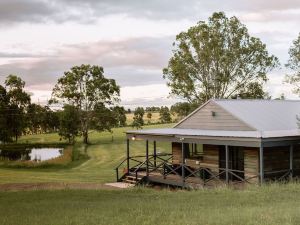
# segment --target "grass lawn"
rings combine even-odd
[[[125,128],[118,128],[113,130],[113,141],[112,138],[112,134],[105,132],[101,133],[93,132],[90,135],[90,139],[91,145],[86,146],[82,144],[80,139],[78,139],[78,143],[73,147],[80,149],[79,150],[87,153],[90,159],[82,163],[78,162],[74,162],[70,167],[63,168],[59,167],[43,168],[6,168],[0,167],[0,183],[25,183],[48,182],[62,182],[66,183],[70,182],[81,183],[102,183],[115,181],[115,173],[114,168],[125,158],[126,146],[125,131],[133,128],[127,127]],[[58,143],[62,142],[57,134],[44,134],[40,135],[30,135],[22,137],[19,142],[22,143]],[[141,141],[131,142],[131,155],[145,154],[145,142]],[[158,149],[161,151],[170,149],[170,143],[158,143]],[[144,128],[151,128],[168,126],[172,125],[151,125]]]
[[[0,225],[7,225],[85,225],[101,224],[105,225],[116,224],[141,225],[145,224],[166,225],[231,224],[276,224],[300,224],[300,183],[292,183],[288,184],[275,184],[260,186],[253,186],[241,191],[223,188],[211,190],[183,191],[156,190],[145,188],[135,188],[128,190],[73,190],[69,189],[61,190],[17,191],[0,191]],[[125,131],[132,128],[119,128],[114,130],[112,142],[112,135],[108,133],[92,133],[90,137],[91,145],[85,146],[79,140],[75,147],[89,155],[89,160],[73,164],[69,167],[57,168],[8,168],[0,167],[0,183],[27,183],[48,182],[71,183],[100,183],[115,181],[114,167],[125,157]],[[20,141],[24,143],[55,143],[60,142],[57,134],[49,134],[45,135],[34,135],[22,137]],[[142,141],[131,142],[131,154],[144,154],[146,144]],[[170,143],[158,143],[158,148],[161,152],[170,150]],[[150,128],[159,127],[163,125],[154,125]]]
[[[114,224],[120,224],[124,225],[128,224],[184,225],[213,224],[217,225],[222,224],[268,224],[272,225],[293,224],[300,224],[300,191],[299,184],[275,185],[260,187],[252,187],[246,190],[241,191],[226,189],[205,190],[193,191],[157,191],[149,189],[117,190],[100,190],[96,191],[78,190],[48,191],[4,192],[0,192],[0,225],[20,224],[25,225],[65,225],[70,224],[79,225],[84,224],[88,225],[99,224],[107,225]]]

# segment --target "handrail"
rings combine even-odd
[[[114,169],[118,169],[126,160],[127,162],[127,158],[126,158]]]
[[[152,157],[149,158],[144,161],[144,162],[139,165],[140,166],[136,168],[135,171],[133,171],[135,174],[136,181],[138,177],[138,172],[142,166],[143,165],[147,162],[149,162],[151,158],[154,158]]]
[[[288,172],[291,170],[289,169],[285,169],[285,170],[271,171],[266,171],[263,173],[267,175],[270,174],[274,174],[279,173]]]
[[[153,163],[149,160],[153,160],[155,157],[155,161],[159,161],[161,160],[165,162],[166,161],[168,161],[173,157],[171,153],[161,153],[156,155],[152,154],[148,155],[148,159],[142,161],[136,158],[143,158],[147,156],[143,155],[138,155],[127,157],[121,161],[116,168],[115,167],[116,173],[117,181],[119,181],[119,168],[128,160],[130,160],[135,162],[138,163],[134,165],[134,167],[129,168],[129,171],[127,171],[128,174],[130,171],[130,169],[135,168],[133,172],[132,170],[131,172],[136,173],[136,180],[137,178],[137,173],[148,161],[148,166],[150,166],[150,168],[154,168],[155,167]],[[172,156],[165,159],[163,158],[161,158],[165,156]],[[123,175],[124,177],[124,174]]]
[[[152,158],[154,157],[151,157],[149,158],[140,164],[139,167],[138,167],[133,171],[134,173],[138,171],[141,167],[143,165]]]

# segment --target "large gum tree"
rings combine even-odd
[[[89,65],[73,66],[69,71],[65,72],[63,76],[59,78],[52,92],[52,101],[57,102],[61,101],[65,104],[69,104],[78,108],[81,126],[81,134],[83,137],[83,142],[88,143],[89,130],[94,129],[100,131],[109,130],[115,125],[113,120],[109,125],[106,118],[111,118],[112,111],[111,107],[119,101],[120,88],[116,83],[114,79],[109,79],[104,76],[104,71],[102,67],[94,65],[94,66]],[[99,115],[99,106],[103,109]]]
[[[176,40],[173,44],[173,55],[170,59],[167,67],[163,69],[163,73],[168,85],[171,90],[171,94],[182,98],[191,103],[201,103],[211,98],[232,98],[239,95],[254,98],[261,98],[263,85],[267,80],[267,73],[279,64],[278,59],[267,51],[266,46],[259,38],[250,36],[246,27],[235,17],[227,18],[223,11],[212,15],[207,22],[203,21],[198,22],[196,26],[189,28],[186,32],[182,32],[176,36]]]
[[[299,32],[298,38],[294,40],[292,45],[289,50],[289,59],[287,65],[286,63],[286,67],[292,71],[292,73],[286,76],[286,81],[292,85],[293,85],[294,89],[293,90],[294,93],[300,95],[300,34]]]

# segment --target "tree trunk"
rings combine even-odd
[[[83,142],[84,144],[88,144],[88,131],[84,131],[83,134]]]

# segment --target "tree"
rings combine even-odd
[[[151,123],[152,113],[149,111],[148,110],[147,116],[148,120],[148,124],[150,124]]]
[[[120,88],[113,79],[109,79],[105,78],[103,68],[99,66],[82,65],[73,67],[62,76],[58,81],[53,90],[51,102],[56,102],[60,100],[64,102],[67,102],[79,109],[80,122],[81,126],[81,134],[83,137],[83,142],[88,144],[88,136],[90,128],[95,122],[98,124],[105,124],[105,115],[103,115],[96,117],[93,116],[93,110],[99,110],[99,107],[109,108],[119,101]],[[105,126],[95,125],[94,127],[99,131],[103,131],[102,128],[112,127],[114,124],[106,124]],[[104,110],[105,114],[108,110]]]
[[[283,93],[278,97],[273,100],[285,100],[286,99],[284,93]]]
[[[2,86],[0,84],[0,141],[6,143],[11,141],[12,140],[11,138],[13,134],[12,133],[11,127],[9,123],[9,117],[7,116],[9,112],[9,99],[7,95],[6,89]]]
[[[286,81],[294,86],[293,92],[296,94],[300,95],[300,32],[296,40],[294,40],[292,45],[289,50],[289,59],[287,64],[286,65],[287,69],[288,68],[295,72],[294,73],[286,76]]]
[[[161,107],[159,114],[160,114],[160,119],[161,123],[170,123],[172,121],[170,112],[168,107]]]
[[[111,128],[116,127],[117,125],[117,118],[116,118],[112,108],[107,108],[104,103],[99,103],[95,105],[94,109],[91,113],[91,121],[90,125],[91,129],[93,129],[101,131],[106,131],[111,132]]]
[[[234,99],[240,98],[241,99],[269,99],[271,98],[267,92],[264,92],[262,83],[256,82],[249,83],[248,88],[248,89],[243,92],[243,91],[236,95],[232,95],[231,98]]]
[[[178,102],[171,106],[171,112],[177,114],[178,117],[181,118],[185,117],[191,113],[192,109],[193,108],[191,103],[185,102]]]
[[[19,136],[23,133],[25,129],[27,124],[26,117],[25,113],[27,108],[30,103],[30,96],[24,91],[25,83],[21,78],[15,75],[10,75],[6,78],[5,83],[5,87],[7,91],[7,96],[9,100],[8,106],[9,104],[8,110],[9,112],[7,117],[9,121],[10,126],[9,129],[11,129],[17,143],[17,141]]]
[[[264,84],[267,80],[267,73],[279,64],[278,59],[274,56],[269,54],[264,44],[257,38],[250,36],[246,27],[235,17],[227,18],[223,12],[212,14],[207,23],[201,20],[196,26],[189,28],[188,32],[182,32],[176,36],[176,42],[172,45],[174,46],[173,55],[169,61],[167,68],[163,69],[164,78],[168,81],[168,85],[171,89],[171,94],[178,96],[190,102],[202,103],[212,98],[226,98],[243,93],[251,93],[250,89],[253,82]]]
[[[126,109],[125,111],[124,107],[118,106],[116,106],[112,108],[113,115],[116,121],[116,127],[122,127],[126,126]]]
[[[76,136],[78,136],[78,135],[80,131],[80,121],[79,110],[75,106],[69,105],[64,105],[63,110],[60,114],[60,118],[59,135],[65,139],[67,139],[69,143],[74,143]]]
[[[44,111],[42,125],[42,130],[45,132],[54,132],[58,129],[60,124],[59,117],[59,112],[51,110],[49,106],[44,106]]]
[[[40,131],[42,130],[44,122],[44,115],[45,111],[43,107],[37,104],[33,103],[28,106],[27,113],[27,125],[32,134],[37,134],[39,130]]]
[[[141,127],[145,124],[144,123],[143,117],[145,112],[143,108],[141,107],[137,107],[134,112],[133,123],[132,122],[132,127],[134,127],[138,129],[143,128]]]

